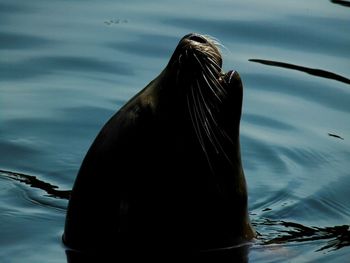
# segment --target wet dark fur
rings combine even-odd
[[[227,247],[254,238],[254,232],[250,224],[247,209],[247,190],[241,162],[239,134],[243,90],[241,81],[237,72],[222,73],[222,59],[214,41],[198,34],[189,34],[181,40],[167,66],[162,73],[115,114],[104,126],[87,153],[75,182],[68,208],[64,236],[64,242],[70,247],[81,250],[89,250],[110,247],[114,249],[125,248],[152,250],[197,251]]]

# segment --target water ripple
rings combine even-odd
[[[142,34],[138,35],[136,39],[123,42],[119,42],[121,41],[115,42],[107,43],[107,46],[113,49],[118,51],[122,51],[126,53],[135,54],[148,57],[157,57],[155,58],[164,57],[168,57],[171,53],[179,40],[177,37],[160,35],[154,34]]]
[[[33,50],[42,48],[46,46],[52,46],[55,42],[46,38],[37,36],[29,35],[22,33],[19,34],[6,32],[0,32],[0,49],[5,49],[9,50],[16,49],[20,50],[25,49],[33,49]]]
[[[301,97],[315,103],[335,109],[349,113],[350,111],[349,103],[350,99],[350,91],[334,86],[332,86],[326,82],[311,81],[304,79],[297,79],[290,76],[277,74],[271,74],[249,73],[248,76],[253,88],[268,90],[283,94],[288,94],[294,96]],[[336,92],[332,92],[332,90],[336,90]]]
[[[38,57],[16,62],[0,62],[0,81],[7,80],[14,80],[39,77],[45,75],[61,71],[68,72],[83,72],[90,73],[88,72],[103,73],[116,74],[129,76],[134,74],[133,69],[126,63],[116,61],[112,62],[104,61],[94,58],[68,56],[49,56],[45,57]]]
[[[258,41],[259,45],[274,46],[282,46],[287,49],[299,50],[314,52],[320,52],[324,54],[334,54],[342,57],[344,54],[348,54],[348,49],[349,37],[339,33],[328,25],[334,24],[336,19],[337,24],[348,24],[348,20],[340,18],[329,18],[325,17],[319,18],[321,24],[317,24],[317,28],[324,24],[327,34],[320,34],[313,27],[313,23],[307,23],[308,17],[302,17],[288,22],[281,20],[274,21],[273,19],[267,20],[222,20],[219,18],[209,21],[205,18],[194,17],[190,18],[186,17],[176,18],[164,18],[162,22],[166,24],[183,28],[194,28],[201,29],[209,34],[219,37],[231,37],[236,43],[240,42],[245,43],[254,43]],[[331,50],[328,46],[332,46]]]
[[[279,147],[279,152],[287,157],[291,160],[298,164],[302,167],[307,168],[315,168],[319,167],[328,163],[333,159],[331,155],[326,153],[323,153],[318,150],[312,149],[294,147]]]
[[[269,168],[276,173],[286,173],[288,169],[286,164],[279,154],[279,150],[268,144],[260,140],[245,135],[241,135],[242,145],[244,145],[244,163],[246,168],[252,170],[257,170],[261,169],[261,165],[268,164]]]
[[[0,15],[1,13],[0,20],[2,16],[8,15],[8,16],[16,13],[20,13],[29,12],[30,10],[29,6],[23,7],[23,5],[19,6],[20,5],[15,5],[7,3],[0,3]]]
[[[282,130],[287,130],[289,131],[297,129],[291,125],[287,124],[288,123],[281,121],[283,120],[277,120],[270,117],[260,115],[256,114],[244,113],[243,117],[243,121],[244,120],[250,123],[260,126],[268,127],[270,128]]]

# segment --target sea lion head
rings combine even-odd
[[[222,68],[222,57],[218,46],[220,46],[219,42],[211,37],[195,33],[191,33],[182,38],[176,48],[166,68],[166,72],[170,72],[171,77],[167,76],[174,85],[167,85],[178,91],[178,93],[184,95],[181,100],[185,99],[189,112],[192,112],[192,118],[200,119],[196,111],[201,113],[215,119],[226,119],[232,122],[235,118],[235,125],[239,124],[241,113],[243,93],[242,83],[238,72],[231,70],[225,73]]]
[[[195,77],[204,69],[203,66],[210,64],[216,68],[215,72],[221,71],[222,63],[222,59],[221,54],[217,46],[218,42],[207,36],[202,35],[194,33],[185,35],[180,41],[178,45],[175,50],[175,51],[170,60],[173,63],[177,61],[180,68],[184,71]]]

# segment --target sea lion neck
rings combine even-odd
[[[159,114],[166,114],[179,115],[184,108],[184,106],[186,103],[186,90],[188,90],[188,84],[184,83],[182,85],[178,85],[178,81],[176,79],[176,74],[174,74],[166,67],[157,78],[154,79],[147,87],[144,92],[143,97],[144,102],[151,108],[154,113]],[[174,116],[170,117],[173,118]]]

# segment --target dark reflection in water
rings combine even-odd
[[[3,176],[26,184],[33,188],[36,188],[44,190],[48,195],[48,196],[56,198],[69,199],[69,198],[71,191],[69,190],[58,190],[58,186],[54,185],[51,184],[38,179],[34,176],[8,171],[0,170],[0,176]]]
[[[294,242],[305,242],[309,241],[322,240],[327,241],[326,244],[322,244],[322,246],[316,251],[331,250],[337,250],[350,245],[350,236],[349,225],[345,225],[329,227],[308,227],[298,223],[281,221],[275,221],[267,219],[261,224],[269,226],[280,226],[281,228],[277,236],[271,239],[265,240],[262,236],[262,240],[265,245],[274,244],[280,244]]]
[[[306,67],[295,65],[287,63],[274,61],[258,59],[249,59],[249,61],[264,64],[266,65],[279,67],[291,69],[300,71],[313,75],[320,77],[331,79],[346,83],[346,84],[350,84],[350,79],[347,78],[337,74],[327,71],[319,69],[308,68]]]
[[[336,134],[330,133],[328,133],[329,136],[334,137],[339,139],[344,140],[344,138]]]
[[[339,0],[333,0],[329,1],[332,2],[332,3],[347,7],[350,7],[350,3],[349,1]]]

